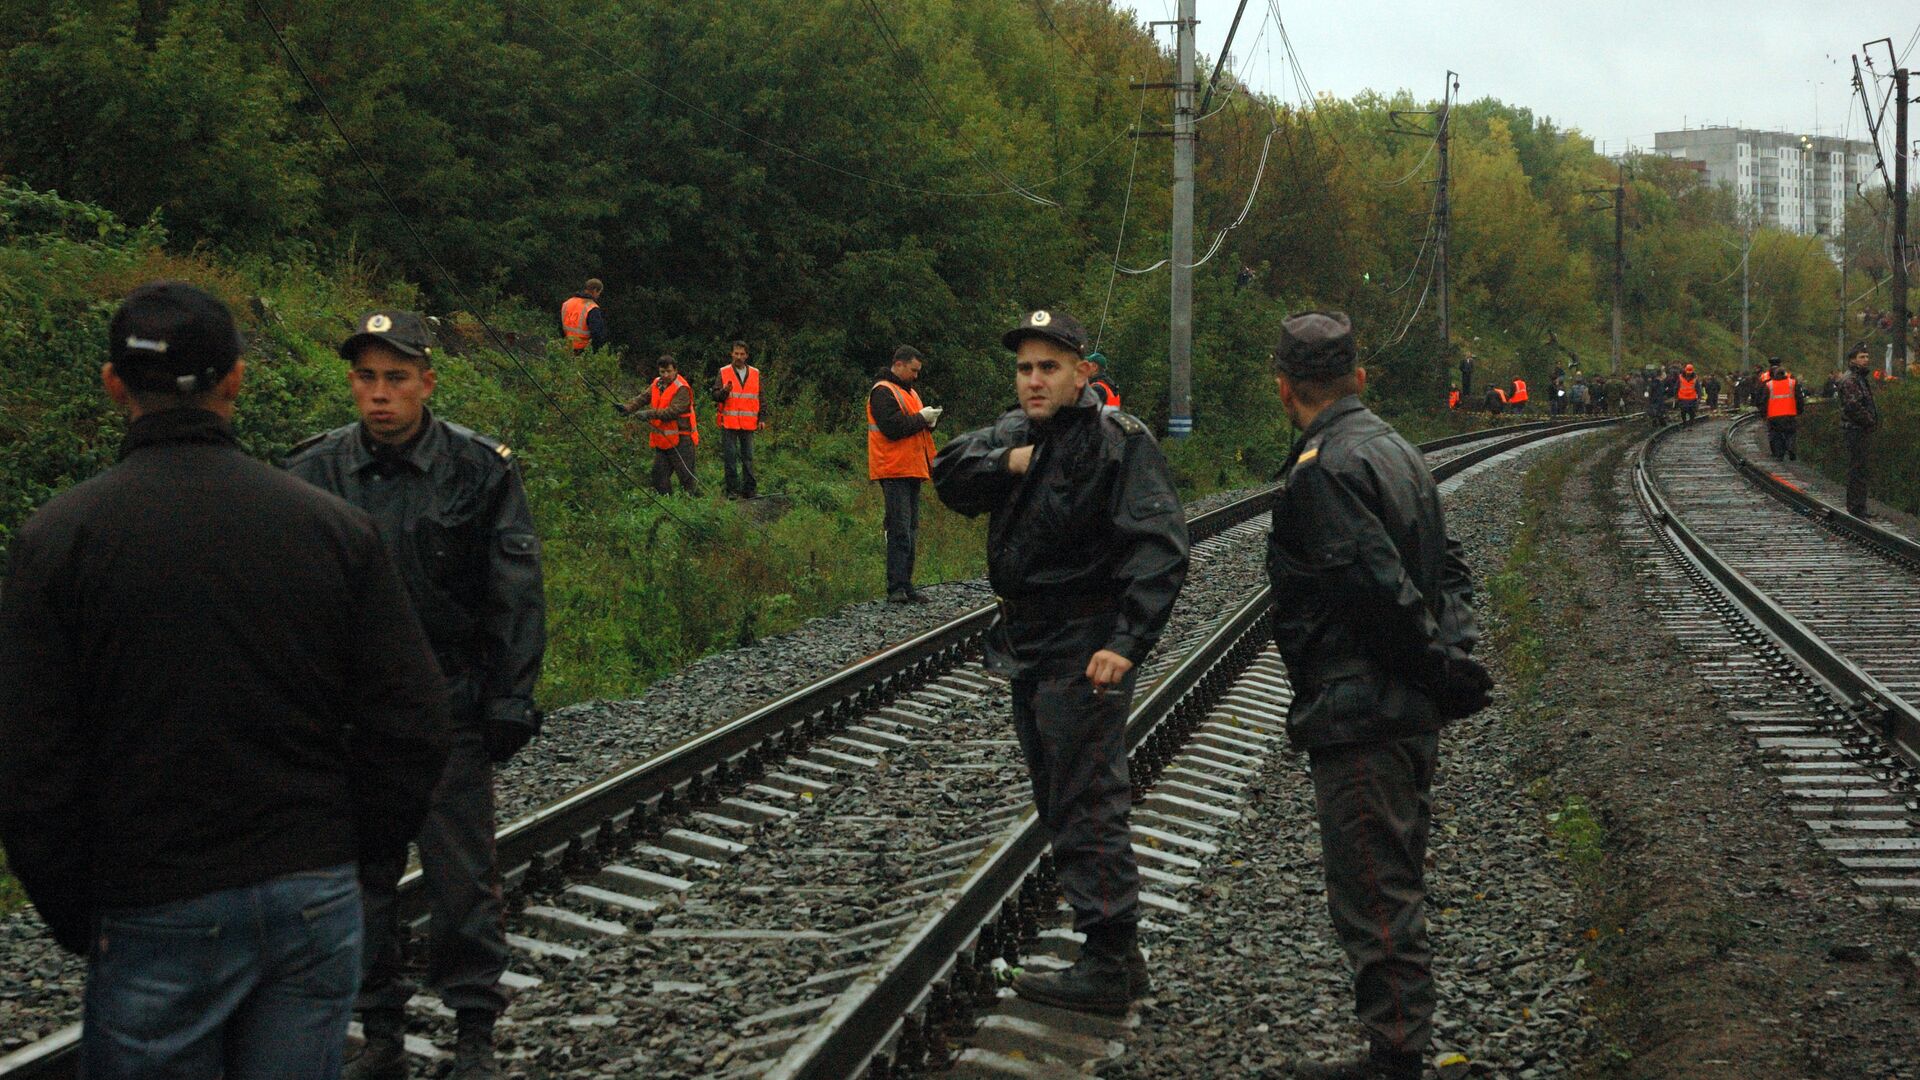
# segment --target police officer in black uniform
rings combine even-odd
[[[1356,1012],[1371,1038],[1371,1052],[1357,1059],[1335,1063],[1295,1060],[1292,1075],[1327,1080],[1417,1080],[1430,1039],[1434,997],[1424,910],[1424,863],[1440,728],[1485,706],[1492,680],[1468,654],[1478,639],[1469,570],[1446,531],[1439,496],[1421,454],[1359,401],[1366,374],[1357,368],[1351,324],[1343,312],[1309,312],[1286,319],[1274,362],[1282,405],[1301,434],[1286,464],[1286,482],[1276,498],[1267,560],[1273,588],[1273,628],[1295,692],[1288,718],[1289,741],[1309,754],[1332,922],[1355,969]]]
[[[1865,342],[1858,342],[1848,351],[1846,372],[1838,381],[1836,391],[1841,401],[1843,436],[1848,461],[1846,479],[1846,505],[1849,513],[1862,518],[1868,517],[1868,449],[1871,433],[1879,426],[1880,414],[1874,399],[1870,369],[1871,357]]]
[[[341,346],[361,420],[296,446],[288,470],[370,512],[392,552],[450,687],[454,745],[418,840],[431,912],[430,982],[459,1021],[454,1078],[496,1077],[491,1028],[508,1001],[499,981],[507,962],[499,872],[494,860],[492,766],[506,761],[539,730],[540,716],[531,700],[545,645],[543,589],[536,537],[516,463],[506,445],[434,416],[425,404],[435,385],[430,336],[422,318],[406,311],[371,313]],[[359,998],[368,1046],[348,1070],[355,1077],[404,1077],[404,1007],[413,990],[399,977],[404,947],[394,908],[395,887],[407,864],[404,844],[365,866],[368,972]]]
[[[1040,819],[1050,838],[1056,874],[1085,942],[1078,962],[1063,972],[1023,975],[1014,985],[1020,996],[1061,1007],[1119,1015],[1148,990],[1147,964],[1137,945],[1139,873],[1130,847],[1130,782],[1124,731],[1137,669],[1165,625],[1188,569],[1186,522],[1164,458],[1143,424],[1129,414],[1102,406],[1104,397],[1090,386],[1084,327],[1064,311],[1033,311],[1002,338],[1015,357],[1017,405],[990,427],[961,434],[939,452],[931,468],[936,491],[946,505],[967,516],[989,513],[989,576],[1002,604],[988,647],[994,665],[1011,676],[1013,722],[1027,762]]]

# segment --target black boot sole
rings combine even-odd
[[[1117,1018],[1126,1016],[1132,1007],[1132,1001],[1090,1001],[1051,994],[1043,989],[1028,985],[1024,986],[1017,979],[1013,987],[1018,997],[1040,1004],[1072,1011]]]

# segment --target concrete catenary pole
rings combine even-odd
[[[1893,202],[1894,222],[1892,282],[1893,294],[1893,351],[1894,373],[1904,378],[1908,359],[1906,344],[1909,318],[1907,261],[1908,257],[1908,160],[1910,152],[1908,130],[1909,70],[1903,67],[1895,70],[1896,123]]]
[[[1451,96],[1456,75],[1449,69],[1443,88],[1443,98],[1436,127],[1437,177],[1435,235],[1438,286],[1437,305],[1440,351],[1443,382],[1447,377],[1451,352],[1450,320],[1449,259],[1451,212],[1450,201],[1450,160],[1449,153]]]
[[[1614,233],[1613,302],[1611,324],[1611,371],[1618,375],[1622,366],[1622,344],[1624,293],[1624,206],[1625,202],[1624,167],[1623,162],[1619,167],[1618,182],[1614,191]]]
[[[1180,0],[1176,32],[1178,72],[1174,96],[1173,165],[1171,234],[1171,296],[1169,402],[1168,435],[1182,439],[1192,432],[1191,385],[1193,218],[1195,143],[1195,0]]]

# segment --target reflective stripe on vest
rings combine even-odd
[[[585,350],[592,343],[587,321],[589,313],[598,307],[597,303],[587,298],[575,296],[568,299],[563,305],[561,315],[563,331],[570,346],[576,352]]]
[[[737,370],[730,364],[721,367],[721,384],[729,393],[721,408],[720,425],[723,429],[752,431],[757,429],[757,419],[760,407],[760,374],[757,368],[749,366],[744,384],[739,381]]]
[[[1517,379],[1513,381],[1513,391],[1507,400],[1513,404],[1525,403],[1528,399],[1527,385],[1524,380]]]
[[[1676,392],[1677,399],[1682,401],[1697,400],[1699,396],[1697,385],[1697,379],[1683,376],[1678,376],[1678,388]]]
[[[872,409],[870,393],[867,409],[869,479],[930,479],[930,462],[935,454],[931,431],[923,429],[904,439],[895,440],[884,435],[876,424]],[[875,388],[885,387],[895,396],[903,413],[917,414],[924,405],[916,392],[885,380],[876,382]]]
[[[689,385],[683,376],[676,375],[675,380],[662,392],[656,379],[651,385],[650,408],[663,409],[669,406],[678,392],[684,388],[688,393],[690,408],[684,417],[671,419],[655,419],[648,421],[654,430],[650,435],[650,444],[657,449],[671,449],[677,446],[683,432],[687,435],[696,447],[699,442],[696,413],[692,407],[693,396]]]
[[[1766,414],[1767,418],[1787,417],[1796,416],[1798,411],[1796,397],[1797,381],[1789,375],[1767,381],[1768,395]]]

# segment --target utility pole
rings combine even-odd
[[[1440,328],[1440,346],[1443,384],[1450,374],[1451,357],[1449,271],[1450,209],[1450,166],[1449,151],[1451,98],[1457,83],[1457,75],[1448,69],[1443,87],[1443,100],[1437,117],[1436,144],[1438,171],[1436,198],[1436,249],[1438,281],[1437,309]]]
[[[1896,375],[1906,377],[1908,324],[1909,320],[1907,255],[1908,249],[1908,160],[1910,152],[1908,131],[1909,69],[1901,67],[1894,72],[1894,92],[1896,115],[1893,208],[1893,257],[1892,280],[1894,305],[1893,314],[1893,356]]]
[[[1743,239],[1741,268],[1742,276],[1742,372],[1750,367],[1750,288],[1749,259],[1752,243],[1752,231],[1751,212],[1745,216],[1745,234]]]
[[[1611,323],[1611,372],[1617,375],[1621,370],[1624,297],[1624,207],[1625,203],[1624,166],[1624,161],[1619,167],[1613,198],[1614,229],[1613,305]]]
[[[1438,111],[1390,110],[1388,134],[1407,135],[1435,139],[1437,159],[1436,191],[1434,214],[1435,271],[1438,277],[1437,302],[1442,383],[1451,379],[1451,316],[1449,282],[1449,260],[1451,213],[1450,196],[1450,125],[1451,101],[1458,88],[1458,74],[1448,69],[1443,90],[1443,100]],[[1431,115],[1436,119],[1433,131],[1404,124],[1401,118],[1413,115]]]
[[[1584,189],[1582,194],[1593,196],[1611,196],[1611,204],[1588,207],[1590,211],[1612,209],[1614,217],[1614,254],[1612,276],[1613,301],[1611,319],[1611,373],[1619,374],[1623,359],[1622,349],[1624,294],[1624,208],[1625,202],[1624,163],[1620,163],[1616,185],[1610,189],[1602,188]]]
[[[1191,389],[1193,218],[1195,142],[1195,54],[1196,0],[1180,0],[1176,27],[1177,81],[1174,91],[1173,160],[1171,239],[1171,298],[1169,408],[1168,435],[1179,440],[1192,432]]]

